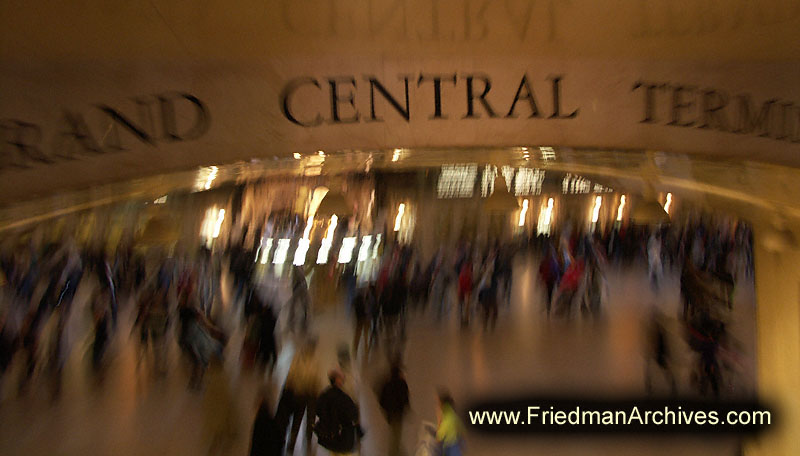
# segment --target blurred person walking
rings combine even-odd
[[[257,403],[258,407],[252,430],[249,456],[284,456],[285,434],[285,429],[281,428],[276,416],[272,413],[272,407],[270,399],[271,395],[269,389],[263,388],[259,391]]]
[[[317,400],[315,415],[317,419],[314,428],[318,439],[319,445],[328,450],[335,456],[342,455],[357,455],[360,439],[364,435],[359,423],[359,409],[351,397],[343,391],[344,377],[341,371],[334,369],[328,375],[330,386],[321,394]]]
[[[658,289],[663,274],[662,267],[662,260],[661,256],[662,246],[661,238],[658,233],[654,232],[650,237],[647,244],[647,254],[649,270],[649,278],[654,289]]]
[[[560,268],[556,252],[553,246],[548,242],[545,248],[545,252],[539,266],[539,276],[545,286],[546,294],[545,304],[547,316],[550,317],[551,306],[553,299],[553,292],[560,278]]]
[[[139,329],[140,339],[140,353],[137,366],[146,355],[150,346],[153,352],[153,373],[158,376],[166,375],[166,336],[169,325],[169,318],[168,289],[152,285],[142,293],[139,302],[139,310],[132,331]]]
[[[440,443],[442,451],[441,456],[462,456],[463,452],[463,427],[454,409],[454,405],[452,397],[447,392],[440,392],[438,398],[437,421],[436,440]]]
[[[370,326],[372,313],[375,311],[373,288],[371,285],[360,289],[353,300],[353,309],[355,321],[352,348],[353,356],[357,356],[360,343],[363,336],[365,348],[365,352],[368,352],[370,348],[369,339]]]
[[[383,383],[379,391],[379,403],[390,427],[389,451],[388,456],[398,456],[402,454],[402,432],[403,420],[409,407],[409,391],[408,386],[401,369],[400,358],[394,358],[391,363],[390,372],[387,379]]]
[[[580,288],[584,273],[585,264],[583,259],[579,258],[575,258],[570,263],[559,284],[558,290],[554,297],[555,307],[554,311],[556,315],[568,317],[571,313],[574,298]]]
[[[315,400],[320,389],[320,377],[319,364],[316,356],[317,342],[315,338],[306,341],[295,356],[291,364],[283,391],[277,408],[277,418],[281,429],[285,432],[291,420],[291,428],[290,437],[287,443],[287,453],[292,455],[304,415],[306,419],[305,440],[305,452],[310,453]]]
[[[471,260],[468,255],[463,261],[460,269],[458,281],[458,295],[461,326],[464,327],[469,324],[471,308],[471,298],[473,286],[473,265]]]
[[[673,395],[677,392],[676,379],[671,367],[671,353],[668,334],[665,325],[665,318],[658,309],[654,309],[650,317],[647,330],[648,344],[647,343],[649,352],[647,357],[645,373],[645,386],[648,393],[653,392],[652,381],[652,376],[653,362],[657,366],[669,383]]]
[[[311,300],[304,271],[301,266],[295,266],[292,270],[291,280],[292,292],[289,302],[289,311],[288,324],[290,331],[295,331],[297,324],[298,314],[300,314],[300,327],[301,333],[305,333],[308,329],[309,309]]]
[[[493,328],[496,323],[498,312],[498,276],[494,273],[495,269],[495,259],[491,258],[487,261],[477,287],[478,293],[478,302],[480,303],[483,313],[484,329]]]

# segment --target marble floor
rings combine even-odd
[[[501,308],[497,328],[489,333],[476,326],[461,330],[452,311],[444,324],[437,324],[431,315],[411,314],[404,362],[411,395],[411,409],[404,426],[403,442],[408,456],[415,452],[423,422],[435,420],[435,393],[440,386],[449,389],[457,405],[488,395],[513,392],[600,395],[608,393],[644,394],[643,321],[655,305],[671,317],[676,316],[680,305],[677,275],[668,272],[658,294],[651,291],[644,264],[623,268],[610,267],[604,300],[605,316],[599,323],[578,317],[568,321],[546,319],[542,288],[536,279],[537,259],[521,255],[516,261],[511,305]],[[131,335],[131,305],[123,314],[111,349],[114,356],[104,383],[99,387],[87,379],[86,366],[88,315],[75,311],[69,323],[71,354],[65,369],[63,393],[57,401],[51,401],[45,384],[35,384],[27,394],[18,396],[14,382],[21,366],[15,364],[4,380],[0,405],[0,455],[206,455],[207,442],[203,433],[203,392],[188,391],[186,371],[174,341],[170,346],[169,375],[156,381],[144,366],[137,366],[134,339]],[[490,436],[468,431],[466,445],[468,455],[715,455],[738,455],[736,438],[653,436],[605,436],[537,435],[522,437]],[[291,336],[284,336],[278,365],[272,376],[240,371],[238,349],[241,345],[241,331],[235,330],[226,350],[226,368],[236,400],[239,419],[237,444],[227,454],[246,455],[259,385],[266,380],[278,394],[296,345]],[[379,353],[355,359],[351,378],[366,433],[360,453],[365,456],[387,455],[388,427],[378,405],[374,390],[387,369],[385,358]],[[739,391],[753,389],[755,313],[752,281],[739,281],[729,330],[738,342],[740,357],[739,371],[725,387]],[[342,306],[325,306],[313,319],[313,330],[318,336],[321,373],[336,364],[336,348],[351,341],[352,323]],[[688,378],[692,357],[680,334],[677,321],[673,318],[671,330],[680,390],[689,393]],[[286,284],[275,280],[262,283],[262,293],[269,293],[276,302],[285,302],[288,291]],[[79,289],[76,303],[86,299],[88,284]],[[655,388],[667,389],[667,384],[656,382]],[[328,454],[312,444],[317,455]]]

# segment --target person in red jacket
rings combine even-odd
[[[573,298],[577,292],[584,274],[585,264],[583,259],[576,258],[571,262],[559,284],[558,293],[555,299],[556,305],[555,312],[560,315],[569,315],[571,310]]]

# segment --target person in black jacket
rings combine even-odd
[[[355,453],[362,433],[359,423],[359,410],[355,403],[342,389],[344,382],[344,376],[339,370],[331,370],[328,376],[331,384],[318,398],[316,406],[316,418],[315,431],[317,435],[319,445],[328,450],[334,455],[346,455]]]
[[[269,401],[270,392],[265,389],[260,392],[259,407],[254,421],[250,449],[250,456],[282,456],[285,442],[285,435],[272,412],[272,408]]]
[[[392,363],[389,376],[383,385],[380,390],[379,403],[384,412],[391,429],[389,448],[389,456],[397,456],[401,454],[402,430],[403,419],[409,404],[409,393],[408,386],[401,369],[399,359],[395,359]]]

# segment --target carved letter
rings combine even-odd
[[[338,78],[329,78],[328,81],[330,86],[331,104],[331,123],[357,123],[360,116],[355,104],[355,92],[351,91],[343,97],[338,90],[338,84],[348,84],[353,86],[354,91],[357,83],[353,77],[340,77]],[[354,111],[351,117],[345,118],[344,119],[340,118],[339,107],[340,102],[345,102],[352,106]]]
[[[399,102],[395,99],[377,79],[373,77],[365,78],[370,83],[370,103],[371,121],[383,121],[383,119],[376,116],[375,109],[375,89],[389,102],[400,115],[404,117],[407,123],[410,119],[409,90],[408,83],[408,77],[403,77],[405,93],[405,109],[403,109]]]
[[[527,79],[527,75],[523,75],[523,76],[511,106],[506,117],[509,118],[515,118],[516,114],[514,113],[516,105],[519,100],[527,100],[530,106],[531,111],[530,118],[540,117],[535,99],[534,94],[530,87]],[[525,93],[523,94],[523,89]]]
[[[319,89],[321,88],[317,80],[309,77],[307,78],[299,78],[291,80],[283,89],[280,96],[281,102],[281,110],[284,116],[290,121],[298,125],[305,127],[310,127],[320,125],[323,120],[321,114],[318,114],[313,120],[306,122],[297,119],[293,113],[290,106],[292,94],[302,86],[309,84],[313,85]]]
[[[110,118],[111,124],[107,133],[112,133],[116,139],[116,143],[111,146],[116,149],[122,150],[123,148],[119,140],[118,125],[120,125],[124,127],[141,141],[151,146],[154,146],[151,136],[143,129],[133,124],[132,122],[117,111],[105,105],[99,105],[98,108]]]
[[[38,125],[18,120],[4,120],[0,123],[0,127],[3,131],[3,145],[0,157],[0,169],[10,166],[27,167],[26,161],[31,160],[46,163],[52,163],[53,160],[45,155],[39,146],[42,136],[41,129]]]
[[[567,115],[561,115],[560,98],[560,82],[563,76],[556,76],[549,78],[552,82],[553,102],[553,114],[548,118],[558,118],[565,119],[574,118],[578,115],[579,109],[577,108],[571,113]]]
[[[69,159],[74,159],[75,152],[71,147],[76,144],[84,151],[89,151],[95,153],[102,153],[103,151],[98,145],[91,133],[82,115],[65,111],[64,116],[65,122],[68,129],[60,134],[59,137],[63,142],[57,141],[54,152],[58,156]]]
[[[672,114],[671,121],[666,125],[688,127],[693,125],[694,121],[681,122],[681,113],[685,110],[691,109],[695,105],[695,101],[685,101],[682,96],[685,92],[694,93],[694,87],[680,86],[674,86],[672,89]]]
[[[764,102],[757,116],[752,116],[752,104],[749,95],[739,95],[739,106],[737,127],[734,131],[735,133],[748,134],[754,133],[766,138],[770,133],[770,120],[772,108],[777,100],[768,100]]]
[[[432,81],[434,89],[434,115],[428,118],[431,120],[436,119],[447,119],[448,117],[442,114],[441,92],[442,86],[442,80],[451,81],[455,87],[457,83],[457,76],[455,72],[451,75],[436,74],[432,75],[420,74],[417,85],[419,86],[422,82]]]
[[[479,118],[480,116],[474,113],[474,101],[475,97],[473,91],[473,80],[476,78],[484,82],[484,88],[481,94],[477,96],[478,100],[480,101],[490,118],[497,117],[493,109],[485,98],[491,89],[491,83],[488,77],[484,75],[470,75],[465,77],[467,84],[467,114],[462,118]]]
[[[159,102],[161,107],[162,123],[164,131],[164,138],[174,141],[189,140],[197,139],[206,133],[210,127],[210,119],[208,111],[204,103],[193,95],[183,93],[179,93],[174,95],[163,94],[158,96]],[[175,111],[174,104],[175,97],[185,99],[192,103],[196,113],[196,119],[193,126],[187,131],[181,135],[177,130]]]
[[[655,89],[661,89],[667,86],[664,84],[658,84],[643,82],[640,81],[634,84],[633,91],[643,87],[645,88],[644,97],[644,117],[639,123],[653,123],[657,121],[655,117],[656,105]]]
[[[723,109],[727,106],[728,98],[726,94],[713,90],[706,90],[703,94],[703,123],[697,128],[711,128],[722,131],[728,131],[728,126],[727,121]]]

